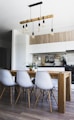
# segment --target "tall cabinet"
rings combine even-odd
[[[12,33],[12,54],[11,67],[12,70],[16,70],[25,69],[27,60],[28,58],[28,54],[27,50],[28,52],[29,42],[29,35],[27,35],[19,31],[15,30],[13,30]]]

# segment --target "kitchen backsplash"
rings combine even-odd
[[[67,52],[66,55],[67,64],[70,65],[74,65],[74,52]]]
[[[35,63],[37,65],[44,65],[42,66],[49,65],[47,66],[54,65],[59,65],[59,66],[63,64],[62,62],[64,55],[64,53],[58,54],[54,53],[56,54],[49,54],[45,53],[47,54],[34,54],[33,57],[33,63]]]
[[[33,63],[35,63],[37,65],[41,65],[46,66],[44,65],[48,66],[52,65],[50,66],[55,65],[60,65],[58,66],[63,65],[63,58],[65,60],[67,65],[74,65],[74,52],[67,52],[65,53],[56,53],[48,54],[50,53],[38,54],[33,54]]]

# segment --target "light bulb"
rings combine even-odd
[[[28,26],[27,23],[25,29],[28,30]]]
[[[46,26],[45,25],[45,20],[43,18],[42,27]]]
[[[40,28],[40,23],[38,25]]]
[[[34,32],[32,32],[32,38],[35,38]]]
[[[40,22],[38,25],[38,33],[40,30]]]
[[[43,18],[43,23],[45,23],[45,20]]]
[[[53,28],[51,28],[51,35],[54,35]]]
[[[23,24],[22,28],[23,26],[22,33],[24,33],[25,29],[24,25]]]
[[[51,28],[51,32],[53,32],[53,28]]]

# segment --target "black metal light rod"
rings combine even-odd
[[[28,7],[32,7],[43,3],[42,1],[40,2],[29,5],[28,6]]]

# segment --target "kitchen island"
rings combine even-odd
[[[37,66],[37,70],[42,71],[65,71],[65,66]],[[30,66],[26,66],[27,70]]]

